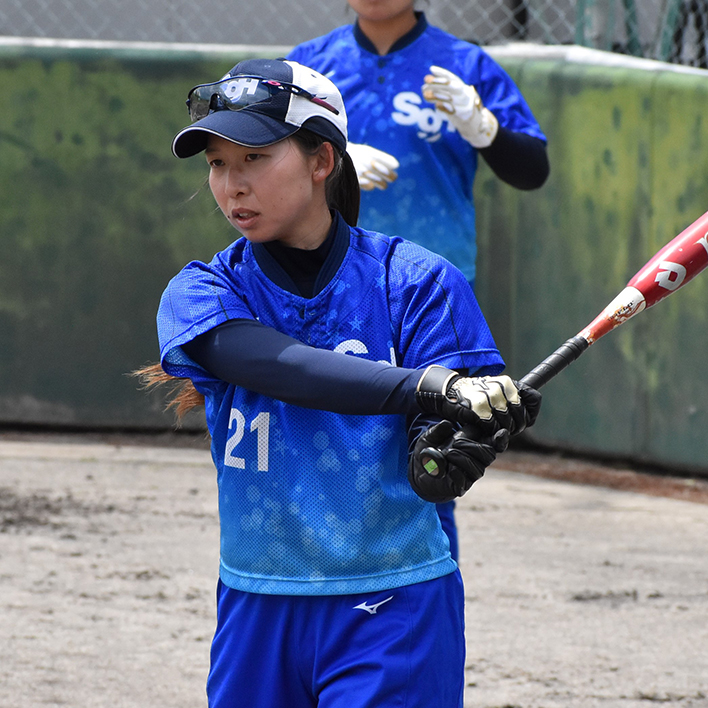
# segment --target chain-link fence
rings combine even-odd
[[[291,46],[354,20],[354,15],[343,0],[191,0],[91,0],[0,0],[0,35],[57,38]],[[516,41],[526,41],[549,44],[574,44],[706,68],[706,53],[708,26],[708,0],[420,0],[419,4],[432,22],[460,37],[485,45]]]

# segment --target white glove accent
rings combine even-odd
[[[435,104],[436,108],[448,114],[450,123],[457,129],[461,136],[475,148],[485,148],[492,144],[497,134],[499,125],[495,116],[483,104],[475,88],[464,83],[458,76],[443,68],[432,65],[430,69],[431,74],[427,75],[422,90],[425,99]]]
[[[462,399],[468,401],[471,409],[482,421],[488,421],[492,419],[495,411],[506,413],[510,405],[519,405],[521,401],[518,389],[511,378],[505,375],[499,376],[465,377],[453,381],[448,392],[448,398],[451,392],[458,401]]]
[[[389,184],[397,179],[398,175],[396,171],[399,167],[399,162],[392,155],[365,144],[348,143],[347,150],[355,167],[359,183],[361,189],[367,191],[377,188],[382,190],[386,189]]]

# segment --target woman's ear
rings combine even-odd
[[[329,142],[323,142],[315,156],[315,163],[313,173],[313,179],[317,182],[324,182],[329,176],[334,168],[335,163],[334,150],[333,145]]]

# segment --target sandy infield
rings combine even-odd
[[[465,706],[484,708],[651,708],[708,707],[708,486],[707,482],[663,479],[530,453],[506,453],[458,505],[467,606],[467,684]],[[214,596],[218,548],[215,476],[203,439],[171,437],[135,440],[15,435],[0,439],[0,707],[195,708],[206,706],[204,688],[214,616]]]

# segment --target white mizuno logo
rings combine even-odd
[[[380,606],[393,599],[393,596],[392,596],[376,604],[372,605],[367,605],[365,601],[358,605],[352,609],[359,609],[363,610],[367,612],[371,615],[377,614],[377,610]]]

